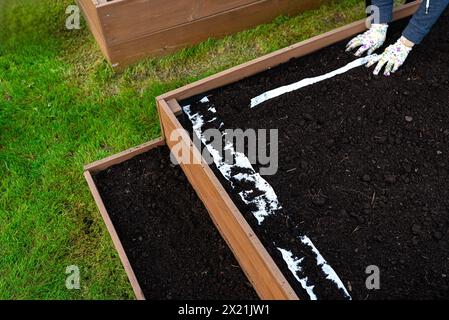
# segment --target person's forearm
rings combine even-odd
[[[418,10],[414,15],[406,28],[403,33],[404,37],[415,44],[419,44],[422,40],[429,32],[435,23],[444,11],[449,5],[449,0],[430,0],[428,10],[426,9],[427,1],[423,0]]]
[[[379,23],[383,24],[391,22],[393,18],[393,9],[394,1],[392,0],[372,0],[372,5],[378,7],[380,16],[379,17],[380,21],[374,21],[374,23]]]

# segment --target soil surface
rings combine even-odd
[[[227,245],[218,232],[211,220],[207,211],[189,183],[179,166],[171,165],[168,147],[160,147],[112,167],[96,175],[95,180],[100,193],[146,298],[151,299],[257,299],[257,295],[245,276]]]
[[[292,234],[285,234],[286,225],[293,226],[309,237],[338,274],[354,299],[414,299],[449,298],[449,53],[449,11],[447,11],[421,45],[415,47],[403,67],[390,77],[372,75],[372,70],[361,67],[321,83],[292,92],[266,102],[253,109],[249,109],[250,99],[264,92],[309,77],[321,75],[341,67],[354,60],[354,56],[343,51],[348,40],[241,81],[182,102],[190,104],[207,95],[226,128],[279,129],[279,169],[276,175],[264,177],[276,191],[287,217],[284,222],[277,218],[278,228],[271,235],[263,232],[240,199],[216,169],[215,172],[299,295],[304,298],[304,292],[292,278],[279,252],[272,248],[273,239],[281,238],[294,241]],[[367,266],[376,265],[380,271],[380,290],[367,290],[365,283]],[[396,41],[408,22],[403,20],[390,26],[387,45]],[[334,293],[320,295],[321,299],[335,298]],[[184,118],[182,123],[189,129],[189,122]]]

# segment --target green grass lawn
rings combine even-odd
[[[157,95],[272,51],[348,23],[364,16],[362,0],[343,0],[293,18],[280,17],[272,23],[219,40],[209,40],[197,46],[167,57],[147,60],[136,65],[119,74],[114,74],[103,58],[84,22],[81,30],[65,30],[65,8],[74,0],[0,0],[0,278],[0,299],[122,299],[133,298],[132,290],[83,177],[83,165],[110,155],[157,137],[160,133],[154,100]],[[65,267],[76,264],[81,269],[81,290],[71,290],[65,288]]]

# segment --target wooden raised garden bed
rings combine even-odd
[[[163,55],[200,42],[212,37],[217,38],[268,22],[280,15],[294,15],[317,7],[327,0],[181,0],[114,0],[110,1],[102,0],[77,0],[104,55],[115,69],[120,69],[145,57]]]
[[[270,83],[270,89],[277,87],[275,83],[271,83],[270,77],[275,79],[279,78],[275,73],[282,71],[286,73],[290,72],[290,78],[279,81],[280,85],[292,84],[292,79],[300,80],[303,76],[297,74],[298,70],[302,70],[305,75],[316,76],[316,69],[322,74],[323,70],[344,65],[344,61],[352,61],[349,55],[345,57],[340,53],[344,51],[344,45],[343,41],[366,29],[365,19],[349,25],[310,39],[241,65],[165,94],[157,98],[157,102],[164,135],[170,148],[178,148],[180,144],[184,144],[185,150],[189,150],[192,164],[180,164],[183,170],[204,203],[221,233],[227,241],[260,297],[264,299],[290,299],[307,298],[306,293],[307,289],[313,291],[310,287],[306,288],[310,279],[301,279],[305,284],[302,291],[295,279],[286,267],[274,262],[280,259],[273,259],[274,251],[266,246],[267,242],[260,237],[262,231],[250,219],[248,214],[242,211],[242,203],[238,203],[236,195],[231,193],[219,171],[216,166],[209,166],[203,158],[199,149],[193,145],[188,127],[184,125],[189,122],[188,116],[182,106],[200,104],[211,99],[211,104],[207,104],[203,107],[216,107],[219,115],[223,116],[228,123],[236,122],[232,125],[244,127],[244,122],[252,117],[243,113],[233,114],[240,108],[248,108],[251,97],[250,91],[263,92],[263,83]],[[366,183],[372,183],[374,190],[370,189],[368,207],[359,209],[367,214],[382,211],[378,216],[362,217],[357,213],[341,210],[330,205],[324,209],[319,206],[326,206],[326,195],[322,195],[320,189],[310,195],[312,210],[324,215],[336,210],[341,214],[345,225],[344,227],[348,227],[355,223],[354,227],[349,234],[356,233],[362,228],[362,224],[368,219],[380,224],[389,223],[395,223],[393,218],[384,216],[389,199],[387,195],[391,185],[397,181],[399,174],[385,172],[384,181],[378,183],[371,181],[372,177],[366,174],[362,175],[359,181],[366,184],[360,187],[367,188]],[[318,296],[322,298],[348,298],[348,292],[358,299],[367,297],[361,297],[360,288],[365,287],[365,280],[367,276],[363,268],[355,279],[349,277],[353,271],[350,266],[337,261],[338,268],[343,271],[342,283],[339,283],[338,290],[322,288],[317,284],[316,291],[323,290]],[[379,294],[376,297],[420,297],[420,289],[424,297],[428,297],[433,294],[427,289],[432,288],[436,290],[434,295],[439,297],[447,293],[438,293],[438,283],[435,279],[430,280],[420,273],[420,278],[410,280],[416,284],[417,292],[403,287],[396,287],[393,279],[387,286],[391,291],[391,296]],[[406,253],[397,256],[400,258],[391,257],[385,258],[381,252],[377,257],[381,260],[388,259],[388,263],[383,261],[380,269],[393,271],[395,276],[406,277],[405,273],[400,272],[401,268],[408,270],[414,266],[407,266]],[[409,249],[412,244],[411,239],[413,236],[413,245],[420,242],[416,238],[423,233],[423,225],[416,221],[409,230],[403,232],[402,236],[410,238],[404,245]],[[327,54],[338,52],[336,61],[329,58],[321,60],[325,64],[321,66],[313,66],[313,56],[306,56],[317,51],[327,57],[325,53],[321,50],[332,45],[334,50],[329,49]],[[413,14],[419,6],[419,1],[402,6],[394,11],[395,20],[405,18]],[[373,250],[369,241],[386,241],[385,237],[398,237],[393,230],[383,234],[373,235],[366,231],[371,238],[358,238],[369,250]],[[346,255],[346,260],[352,255],[366,254],[357,247],[362,243],[354,242],[354,252],[336,249],[337,255]],[[414,249],[413,254],[421,255],[424,260],[438,261],[439,255],[431,258],[426,254],[424,248],[428,249],[424,243],[423,245]],[[323,124],[321,119],[317,122],[313,120],[313,115],[306,114],[303,119],[298,120],[299,125],[305,125],[309,120],[315,126],[321,128]],[[439,231],[433,230],[434,238],[438,240],[436,245],[447,246],[447,242],[443,240],[445,230]],[[311,233],[320,239],[320,243],[331,244],[325,240],[326,235],[320,234],[310,226],[305,226]],[[386,252],[400,252],[401,241],[391,243]],[[306,62],[300,64],[301,59],[297,59],[298,65],[302,68],[312,67],[311,71],[304,69],[295,69],[295,62],[288,61],[300,57],[307,58]],[[286,198],[286,207],[296,208],[294,195]],[[349,72],[348,78],[357,85],[365,83],[366,79],[360,80]],[[405,27],[402,21],[391,30],[395,37],[400,35],[400,27]],[[323,146],[331,150],[336,143],[332,138],[327,141],[323,142]],[[436,228],[445,229],[445,223],[438,220],[444,219],[443,215],[434,219],[439,222]],[[183,133],[182,139],[172,140],[173,132]],[[274,178],[270,179],[281,188],[290,181],[280,182]],[[361,192],[350,188],[343,191],[344,195]],[[370,72],[359,69],[363,77],[372,78]],[[410,178],[407,173],[400,176],[406,184],[410,182]],[[392,139],[395,144],[404,136],[402,132]],[[273,119],[282,118],[279,109],[275,115],[270,115]],[[231,97],[239,90],[243,92],[242,97]],[[447,276],[443,271],[440,275],[444,284]],[[332,238],[335,234],[330,234],[333,243],[345,240]],[[293,173],[298,168],[281,168]],[[292,195],[296,194],[304,200],[305,196],[301,196],[301,193],[290,191]],[[325,83],[321,93],[330,90]],[[411,216],[407,224],[411,223],[418,216]],[[277,244],[284,240],[280,235],[276,240]],[[365,267],[370,266],[370,260],[364,260]],[[327,265],[321,261],[320,267],[324,270]],[[376,296],[376,291],[371,291],[367,296],[371,295]],[[347,230],[339,226],[335,226],[336,230]],[[414,81],[419,78],[411,78],[404,81]],[[211,117],[209,122],[213,123],[217,119]],[[307,239],[302,238],[304,245],[308,244]],[[329,186],[333,183],[328,181],[324,186]],[[295,119],[294,111],[289,117]],[[304,101],[311,101],[308,97],[304,97]],[[441,261],[441,265],[437,269],[448,262]],[[285,134],[295,134],[286,130]],[[409,122],[411,117],[407,117],[405,121]],[[317,87],[310,86],[315,92]],[[312,274],[311,278],[320,277]],[[203,117],[204,122],[210,118]],[[401,225],[405,222],[395,221]],[[398,188],[393,192],[401,192]],[[284,121],[280,126],[287,125]],[[263,115],[263,110],[257,112]],[[305,265],[306,270],[311,265]],[[441,290],[447,290],[443,285]],[[318,255],[313,259],[319,260]],[[263,122],[261,118],[255,120]],[[312,165],[306,163],[304,167]],[[413,279],[413,272],[409,274]],[[395,85],[392,81],[389,86]],[[345,78],[342,83],[349,80]],[[340,285],[345,285],[344,290]],[[385,122],[379,122],[378,126]],[[314,248],[310,244],[308,248]],[[373,175],[378,178],[379,174]],[[433,250],[431,254],[438,251]],[[292,262],[297,263],[299,259]],[[302,131],[295,131],[297,134]],[[386,151],[382,150],[381,155]],[[285,67],[280,65],[285,63]],[[288,70],[297,70],[293,72]],[[317,96],[326,96],[321,94]],[[376,228],[375,224],[372,228]],[[308,295],[312,298],[312,294]]]

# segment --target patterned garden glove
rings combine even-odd
[[[360,47],[355,54],[356,56],[360,56],[367,51],[367,54],[370,55],[384,44],[386,37],[388,26],[387,24],[372,24],[369,30],[364,33],[359,35],[354,38],[347,44],[346,49],[347,52],[359,47]]]
[[[402,66],[413,47],[403,44],[407,40],[401,37],[395,44],[391,45],[380,55],[378,59],[374,59],[367,63],[366,67],[370,67],[377,62],[377,65],[373,73],[376,75],[378,75],[384,65],[386,65],[384,72],[385,77],[391,75],[389,74],[395,72]]]

